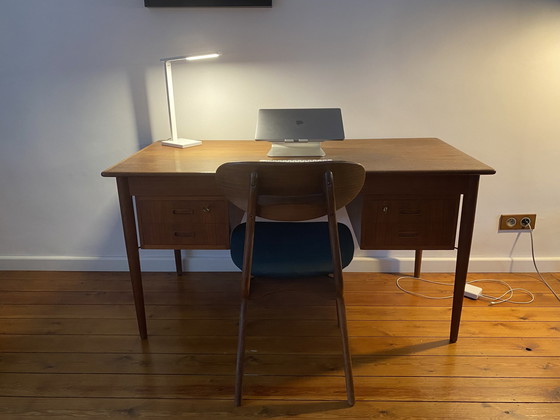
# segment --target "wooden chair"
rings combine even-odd
[[[319,160],[308,162],[238,162],[224,164],[217,169],[216,179],[224,194],[233,204],[247,213],[247,222],[236,227],[232,233],[231,252],[233,261],[242,271],[242,300],[240,313],[235,388],[235,402],[239,407],[242,397],[242,386],[245,348],[246,313],[251,290],[250,286],[251,276],[285,277],[304,277],[322,275],[333,275],[335,284],[337,315],[341,334],[348,405],[353,405],[355,401],[343,290],[342,269],[349,264],[353,257],[354,245],[350,229],[336,220],[336,210],[345,206],[360,192],[365,178],[365,170],[361,165],[351,162]],[[327,215],[328,222],[302,222]],[[277,222],[256,222],[256,216]]]

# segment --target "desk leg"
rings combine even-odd
[[[139,332],[142,339],[147,339],[147,330],[142,282],[139,252],[133,204],[129,189],[128,180],[126,177],[116,177],[120,208],[128,261],[133,293]]]
[[[174,252],[175,263],[176,267],[176,271],[178,276],[182,276],[183,272],[182,269],[181,250],[175,249]]]
[[[479,179],[478,175],[472,175],[469,180],[468,188],[463,197],[458,247],[455,276],[453,301],[450,336],[450,343],[457,342],[463,302],[470,255],[474,225]]]
[[[417,249],[416,251],[415,249],[415,255],[414,272],[413,276],[417,278],[419,278],[421,274],[422,255],[422,251],[421,249]]]

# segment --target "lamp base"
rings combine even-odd
[[[195,140],[179,138],[175,140],[168,140],[162,141],[162,145],[167,146],[169,146],[179,148],[185,148],[190,147],[197,146],[202,144],[202,142],[198,140]]]

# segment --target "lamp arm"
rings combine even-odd
[[[175,108],[175,103],[173,91],[173,86],[171,66],[171,61],[164,61],[166,86],[169,117],[171,136],[171,141],[177,141],[178,136],[177,135],[176,119]]]

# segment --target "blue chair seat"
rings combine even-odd
[[[251,272],[253,276],[284,277],[303,277],[323,275],[333,273],[333,268],[330,244],[328,222],[257,222],[255,227],[253,260]],[[342,267],[348,266],[352,260],[354,251],[354,243],[350,229],[342,223],[338,223]],[[243,265],[243,254],[246,225],[244,223],[239,225],[233,230],[231,240],[231,257],[236,266],[241,269]]]

